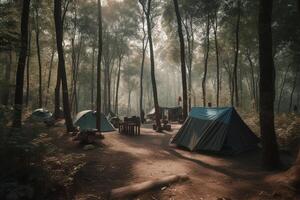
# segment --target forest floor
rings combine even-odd
[[[283,190],[278,190],[279,186],[274,183],[272,177],[282,172],[270,172],[264,171],[261,167],[261,151],[257,151],[236,156],[224,156],[208,155],[181,150],[177,148],[169,146],[169,142],[171,138],[181,126],[177,124],[172,124],[173,132],[157,133],[149,127],[142,127],[140,136],[133,137],[121,135],[116,132],[108,133],[104,134],[105,138],[97,141],[95,150],[84,150],[82,146],[76,142],[72,141],[72,138],[66,134],[63,126],[58,126],[48,129],[44,128],[43,140],[49,143],[53,149],[44,160],[50,171],[55,179],[68,185],[69,189],[76,200],[87,200],[106,199],[110,190],[116,188],[171,175],[186,174],[191,178],[187,181],[160,188],[144,194],[128,199],[145,200],[169,200],[174,199],[183,200],[234,200],[251,199],[255,200],[280,199],[300,199],[292,194]],[[282,156],[290,163],[289,156]]]

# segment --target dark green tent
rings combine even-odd
[[[193,107],[189,115],[185,122],[181,128],[172,140],[171,143],[175,144],[178,146],[184,147],[192,151],[208,151],[224,153],[238,153],[252,149],[257,147],[259,141],[258,137],[254,134],[244,122],[233,107],[221,108],[209,108]]]
[[[96,129],[96,111],[89,110],[85,110],[78,113],[73,123],[75,124],[73,125],[80,127],[80,130],[89,130]],[[103,113],[101,113],[101,132],[108,132],[115,131],[112,124],[109,122]]]

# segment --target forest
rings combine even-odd
[[[35,0],[0,0],[0,200],[60,199],[93,200],[100,199],[200,199],[205,200],[264,199],[300,199],[300,0],[55,0],[51,1]]]

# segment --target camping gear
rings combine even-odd
[[[47,123],[45,124],[50,125],[54,124],[54,120],[52,116],[52,113],[49,111],[43,108],[39,108],[39,109],[34,110],[31,115],[30,118],[31,119],[35,121]]]
[[[140,134],[140,128],[141,122],[139,117],[134,116],[130,118],[126,117],[124,118],[124,122],[120,122],[119,125],[119,133],[122,134],[134,136],[136,135],[139,136]]]
[[[163,120],[161,120],[162,127],[161,125],[161,130],[171,131],[171,124],[169,124],[169,122],[166,118],[165,116]],[[156,124],[154,124],[152,125],[153,129],[154,130],[155,130],[156,132],[157,128]]]
[[[171,131],[172,129],[171,130],[171,125],[169,124],[163,124],[161,127],[161,131],[166,130],[167,131]],[[152,126],[153,130],[155,130],[156,132],[157,128],[156,124],[153,124]]]
[[[239,115],[233,107],[217,108],[209,108],[193,107],[189,115],[185,122],[178,132],[172,140],[171,143],[175,144],[178,146],[184,147],[191,151],[209,151],[223,153],[238,153],[256,148],[259,141],[258,137],[255,135],[243,121]]]
[[[96,128],[96,111],[89,110],[85,110],[78,113],[75,118],[74,122],[73,122],[75,126],[79,126],[80,127],[80,131],[97,129]],[[103,113],[101,113],[101,132],[108,132],[115,131],[114,127],[113,126],[107,119]]]
[[[160,107],[160,119],[162,119],[166,116],[169,121],[180,121],[180,120],[182,117],[182,107],[178,106],[180,107]],[[147,118],[154,120],[155,118],[155,108],[153,108],[147,115],[146,114]]]
[[[92,130],[86,130],[78,132],[73,140],[76,141],[76,140],[80,141],[81,144],[91,144],[95,142],[96,138],[96,132]]]

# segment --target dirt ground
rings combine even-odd
[[[133,137],[121,135],[116,132],[109,133],[105,133],[105,139],[97,142],[97,148],[92,150],[86,151],[77,143],[71,140],[71,137],[63,133],[63,127],[58,127],[48,130],[46,130],[59,150],[58,152],[72,157],[83,164],[78,171],[74,179],[74,194],[76,200],[87,200],[106,199],[110,190],[116,188],[171,175],[186,174],[190,177],[190,180],[154,190],[136,197],[132,197],[127,199],[152,200],[226,200],[259,199],[263,200],[272,199],[300,199],[291,195],[278,192],[277,187],[269,181],[268,177],[275,175],[280,172],[270,172],[264,171],[261,167],[261,152],[257,151],[236,156],[219,156],[188,152],[169,145],[170,138],[175,134],[181,125],[172,124],[173,132],[157,133],[150,128],[144,127],[141,130],[141,136],[137,136]]]

